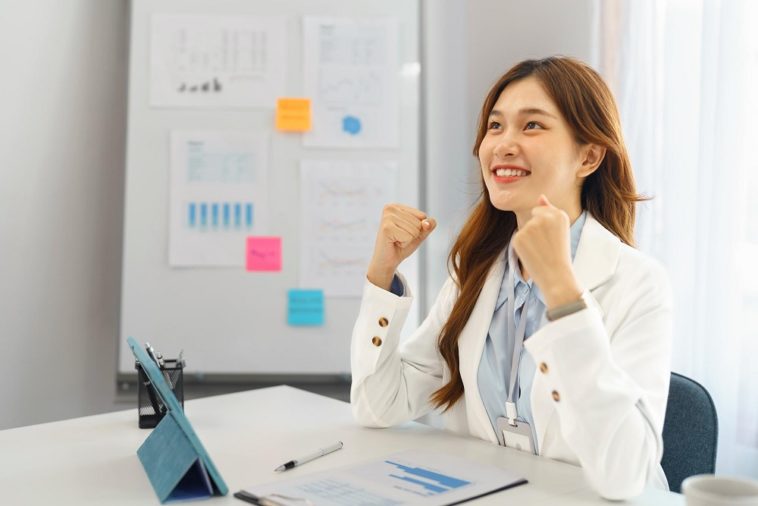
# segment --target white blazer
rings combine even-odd
[[[572,266],[583,289],[588,290],[597,305],[551,322],[547,322],[524,343],[538,365],[530,396],[540,455],[582,466],[589,484],[607,499],[625,499],[638,495],[647,485],[669,489],[660,464],[663,449],[661,437],[669,388],[671,344],[671,291],[664,269],[654,260],[626,245],[588,214]],[[427,317],[413,334],[400,344],[400,333],[411,304],[411,297],[399,297],[366,281],[360,311],[352,335],[351,356],[352,378],[351,401],[355,418],[364,426],[385,427],[416,419],[434,410],[428,397],[451,379],[449,371],[437,348],[438,336],[451,311],[459,290],[451,278],[447,279]],[[465,394],[453,407],[442,415],[447,429],[497,443],[497,439],[477,387],[477,373],[505,267],[505,255],[501,255],[491,269],[471,315],[458,340],[460,368]]]

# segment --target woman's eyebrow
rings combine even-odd
[[[544,110],[539,108],[533,107],[529,107],[520,109],[517,114],[521,116],[528,115],[543,115],[554,119],[558,119],[555,115]],[[489,117],[495,116],[500,117],[504,116],[503,112],[499,110],[494,109],[490,112]]]

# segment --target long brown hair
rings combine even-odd
[[[480,145],[487,132],[488,118],[501,93],[510,83],[532,76],[536,77],[555,103],[571,129],[577,143],[581,145],[592,143],[606,148],[606,154],[598,168],[584,180],[580,198],[581,207],[628,245],[632,245],[636,202],[645,199],[637,194],[630,161],[623,140],[619,116],[612,94],[599,74],[582,62],[569,57],[551,57],[539,60],[527,60],[517,64],[498,80],[490,90],[482,106],[473,153],[478,158]],[[472,312],[489,271],[496,259],[504,250],[518,226],[514,212],[499,210],[492,205],[486,185],[482,177],[480,197],[454,244],[448,258],[459,293],[450,315],[438,338],[438,347],[451,373],[451,380],[430,396],[433,404],[446,410],[453,406],[465,392],[459,369],[458,339]]]

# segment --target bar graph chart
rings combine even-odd
[[[465,486],[472,482],[466,480],[442,474],[429,469],[418,467],[410,467],[397,462],[386,460],[385,463],[396,468],[400,472],[387,474],[388,477],[398,480],[403,486],[417,488],[416,492],[420,495],[432,496]]]
[[[252,202],[187,202],[185,226],[191,230],[202,232],[216,231],[220,232],[227,231],[238,231],[251,230],[254,225],[254,207]]]
[[[247,490],[259,496],[276,494],[280,497],[298,498],[298,503],[322,506],[437,506],[456,504],[497,491],[526,483],[525,479],[505,469],[454,455],[441,453],[431,450],[417,449],[402,452],[354,465],[267,484]]]

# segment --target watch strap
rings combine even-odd
[[[578,300],[567,303],[548,310],[546,312],[546,317],[548,321],[554,321],[587,308],[589,305],[586,299],[586,292],[583,292]]]

